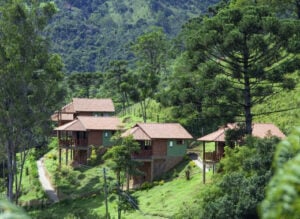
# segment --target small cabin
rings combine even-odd
[[[226,130],[230,129],[234,129],[237,128],[237,124],[233,123],[228,123],[228,124],[209,134],[199,138],[197,140],[203,143],[203,152],[202,156],[203,166],[203,183],[205,183],[205,173],[206,165],[211,165],[214,167],[216,163],[218,163],[223,156],[224,156],[225,138],[225,134]],[[252,126],[252,136],[260,138],[275,136],[282,139],[286,137],[280,129],[273,124],[269,123],[253,123]],[[215,143],[215,147],[214,151],[210,152],[206,152],[206,143],[208,142],[213,142]]]
[[[189,141],[194,138],[178,123],[140,123],[123,133],[123,137],[127,136],[132,135],[135,140],[139,143],[141,150],[137,153],[132,154],[132,158],[141,162],[142,164],[139,169],[145,174],[142,176],[133,176],[133,185],[136,186],[141,184],[146,181],[152,182],[153,180],[177,165],[183,158],[186,153],[187,148]]]

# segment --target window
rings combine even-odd
[[[150,146],[151,145],[151,141],[149,140],[145,140],[144,144],[146,145],[144,146]]]
[[[93,116],[95,117],[99,117],[103,116],[103,113],[99,112],[93,112]]]
[[[109,135],[108,131],[105,131],[104,136],[106,137],[110,136]]]
[[[184,140],[177,140],[177,145],[183,145],[184,144]]]
[[[173,147],[173,141],[169,141],[169,146],[172,147]]]

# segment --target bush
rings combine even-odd
[[[190,161],[188,165],[188,169],[189,167],[190,169],[196,167],[196,165],[194,161]]]
[[[88,165],[90,166],[94,166],[98,165],[102,163],[102,156],[104,152],[104,148],[102,147],[92,147],[91,154],[89,158],[88,159]]]
[[[85,174],[82,173],[78,175],[77,179],[80,180],[84,179],[86,177]]]
[[[175,169],[174,168],[173,174],[173,178],[177,178],[179,175],[178,171]]]
[[[160,180],[162,181],[159,181],[159,185],[161,186],[164,185],[165,181],[164,180]]]
[[[148,190],[152,188],[154,186],[153,183],[149,182],[145,181],[147,182],[142,183],[142,184],[140,188],[142,190]]]

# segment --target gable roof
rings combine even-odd
[[[54,121],[59,121],[57,120],[66,121],[71,121],[75,118],[72,118],[75,116],[71,113],[63,113],[63,111],[60,115],[60,119],[58,119],[59,115],[59,114],[60,113],[56,112],[52,115],[51,116],[51,120]]]
[[[111,99],[99,99],[79,98],[73,98],[71,102],[64,106],[60,109],[61,116],[60,120],[69,121],[73,120],[73,114],[77,112],[115,112],[115,110],[113,102]],[[59,112],[57,110],[51,117],[52,122],[53,121],[58,121],[58,116]]]
[[[163,139],[192,139],[193,137],[178,123],[137,123],[136,126],[126,131],[122,136],[124,136],[133,135],[134,139],[139,140]]]
[[[115,112],[114,104],[113,103],[111,99],[97,99],[79,98],[73,98],[73,103],[74,111],[77,112]]]
[[[252,135],[256,137],[262,138],[271,136],[275,136],[281,138],[285,138],[285,136],[280,130],[280,129],[273,124],[269,123],[253,123],[252,126]],[[197,139],[198,141],[213,142],[225,142],[225,131],[228,129],[233,129],[238,126],[235,125],[237,124],[233,124],[229,123],[224,127],[219,128],[218,130],[209,134],[204,136]]]
[[[99,117],[83,116],[79,116],[74,120],[68,123],[58,127],[54,130],[61,131],[79,131],[98,130],[120,130],[122,124],[119,118],[115,117]]]

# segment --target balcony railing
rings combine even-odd
[[[89,144],[88,143],[87,139],[59,139],[59,145],[62,147],[85,147]]]
[[[220,160],[222,156],[222,154],[218,153],[215,151],[211,152],[205,152],[205,161],[211,161],[216,162],[220,161]]]
[[[133,153],[132,156],[133,159],[140,159],[151,158],[152,156],[152,150],[142,150],[136,153]]]

